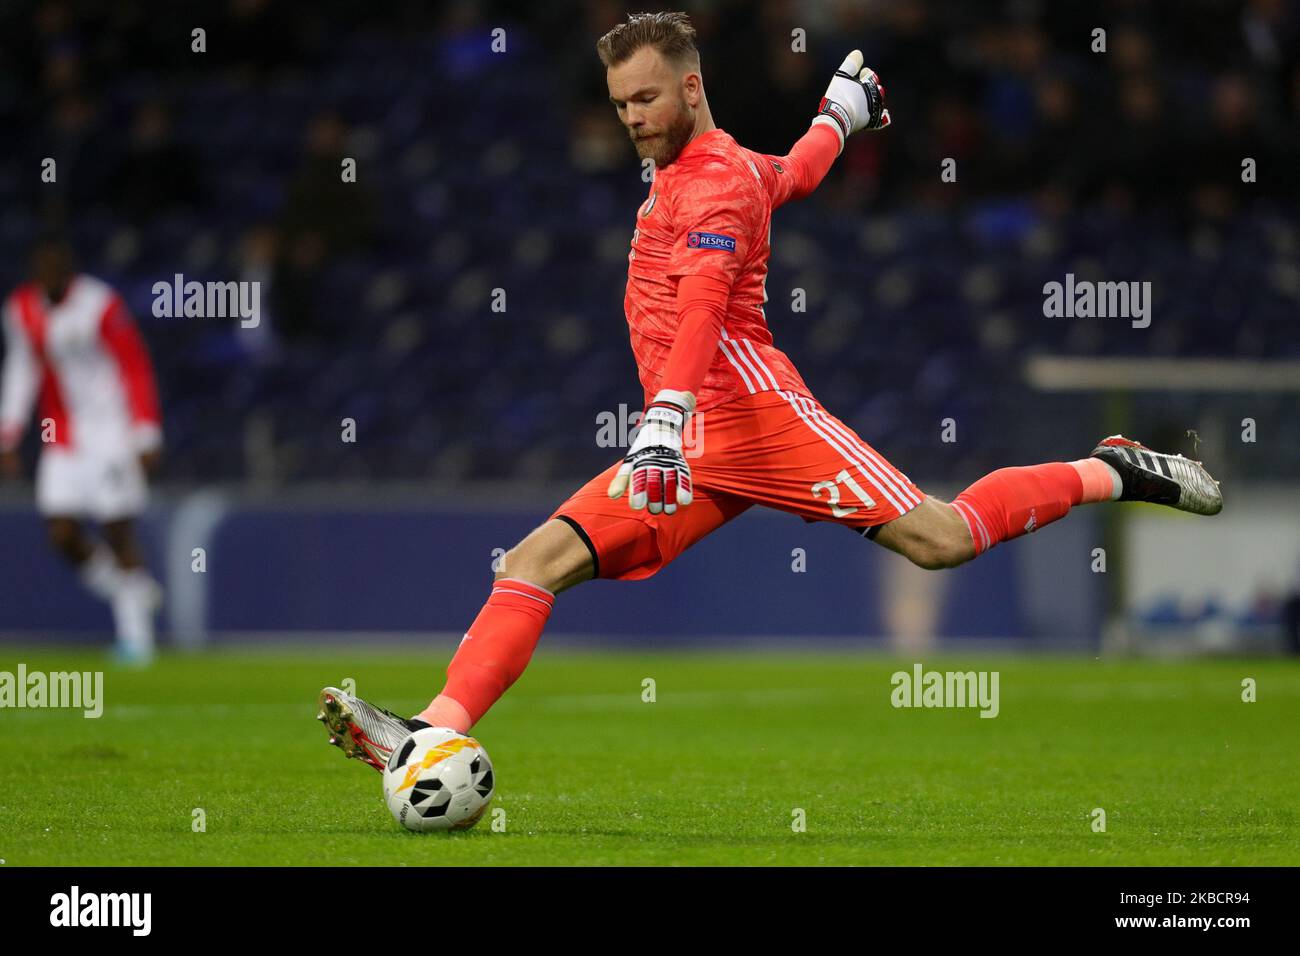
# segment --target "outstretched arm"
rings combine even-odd
[[[810,194],[822,181],[838,156],[841,148],[841,142],[828,126],[816,123],[794,144],[788,156],[765,156],[777,172],[772,198],[772,208],[776,208],[791,200],[801,199]]]

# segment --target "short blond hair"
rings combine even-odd
[[[651,46],[667,59],[681,66],[698,66],[699,56],[696,40],[696,32],[687,13],[682,12],[632,13],[627,21],[616,26],[598,40],[596,50],[604,66],[608,68],[627,61],[642,47]]]

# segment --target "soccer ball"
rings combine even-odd
[[[395,819],[407,829],[418,832],[470,828],[483,815],[494,793],[494,772],[488,755],[478,740],[449,728],[425,728],[417,731],[393,751],[383,775],[384,798]]]

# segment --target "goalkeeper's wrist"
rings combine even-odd
[[[669,403],[652,403],[648,406],[642,421],[642,432],[648,435],[652,433],[661,434],[666,430],[679,437],[684,431],[686,419],[685,411],[677,405]]]
[[[835,133],[838,143],[839,153],[842,153],[846,143],[846,133],[838,120],[829,113],[823,112],[813,118],[810,128],[820,125],[824,125]]]
[[[651,406],[664,403],[674,405],[680,408],[688,415],[694,412],[696,405],[696,400],[694,392],[670,389],[661,389],[654,397],[651,402]]]
[[[645,423],[655,423],[674,428],[680,433],[695,408],[696,401],[693,392],[668,389],[661,389],[648,406],[644,418]]]

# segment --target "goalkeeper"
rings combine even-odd
[[[836,521],[927,569],[951,568],[1064,516],[1075,505],[1112,500],[1144,500],[1209,515],[1222,508],[1218,485],[1196,461],[1156,452],[1115,435],[1081,460],[1000,469],[976,481],[949,504],[927,495],[852,429],[821,406],[769,332],[764,310],[772,210],[815,189],[854,132],[885,129],[891,122],[881,82],[854,50],[835,73],[810,128],[784,157],[748,151],[715,125],[706,98],[694,31],[684,13],[633,15],[598,42],[612,104],[641,158],[654,160],[655,175],[632,232],[624,310],[647,406],[644,421],[626,457],[586,484],[507,554],[490,596],[460,643],[443,689],[419,715],[405,720],[333,687],[322,691],[320,717],[344,752],[382,770],[390,751],[413,730],[429,724],[467,732],[525,670],[559,592],[594,577],[633,581],[653,575],[697,541],[756,504],[778,509],[815,521]]]

